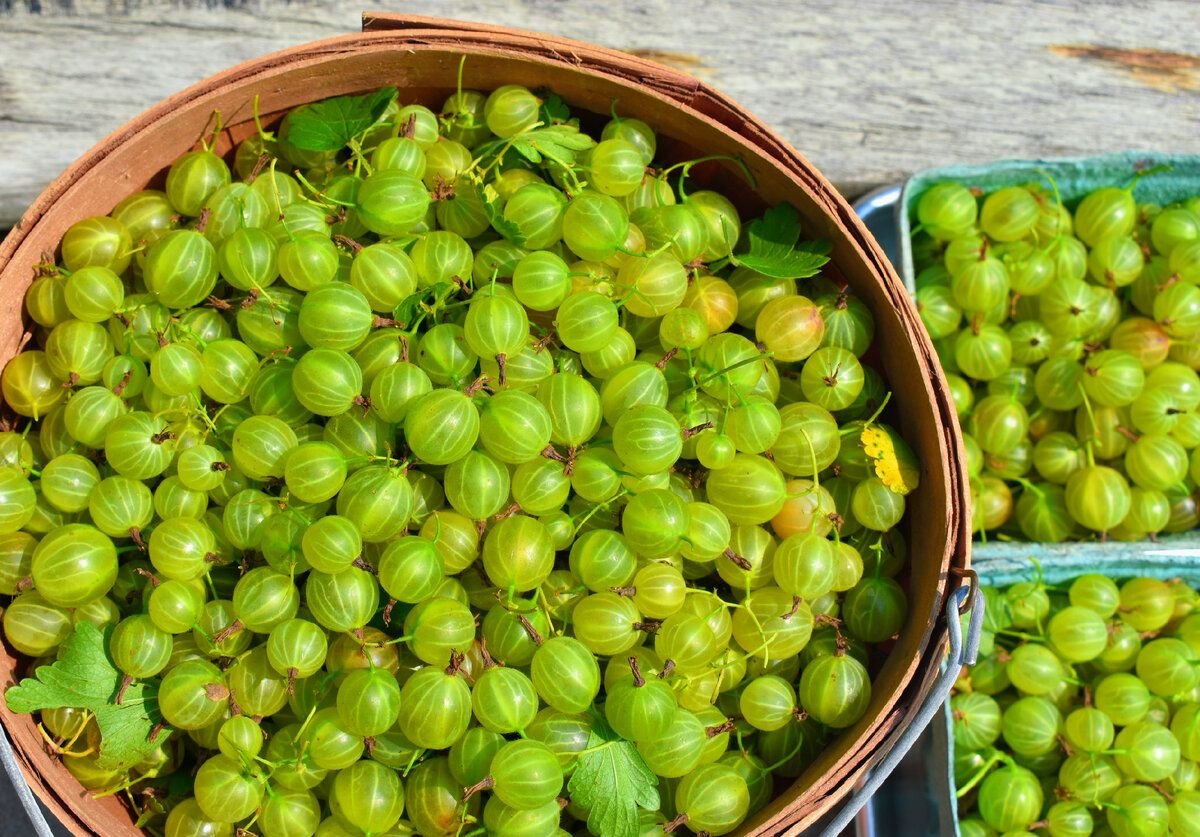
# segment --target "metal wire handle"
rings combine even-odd
[[[901,731],[894,733],[886,754],[872,770],[869,775],[844,804],[838,813],[820,833],[820,837],[838,837],[855,819],[859,812],[884,783],[912,747],[941,708],[958,676],[963,665],[973,665],[977,658],[984,614],[984,599],[979,593],[978,585],[964,581],[946,601],[944,616],[947,622],[949,641],[948,655],[942,671],[910,724]],[[969,606],[971,615],[965,637],[963,633],[959,615],[964,606]]]
[[[0,727],[0,761],[21,805],[29,819],[33,832],[38,837],[55,837],[38,801],[24,776],[6,732]]]

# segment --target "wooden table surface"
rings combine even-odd
[[[229,65],[298,43],[357,30],[363,7],[387,8],[537,29],[632,51],[687,70],[738,99],[779,130],[850,198],[926,166],[1000,158],[1090,154],[1127,148],[1200,152],[1200,55],[1195,55],[1200,9],[1192,0],[1063,0],[1052,2],[921,0],[698,2],[683,0],[606,0],[602,3],[546,0],[460,0],[456,2],[324,0],[0,0],[0,228],[11,225],[40,190],[69,163],[112,129],[165,96]]]

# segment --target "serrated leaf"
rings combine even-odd
[[[540,119],[544,124],[551,125],[566,122],[570,119],[570,110],[563,100],[558,95],[551,92],[545,92],[539,112]]]
[[[531,143],[526,142],[523,138],[513,141],[511,146],[512,150],[519,154],[527,160],[535,164],[541,163],[543,159],[539,150]]]
[[[171,730],[163,728],[150,740],[151,733],[162,720],[157,701],[157,684],[144,682],[132,684],[126,688],[120,704],[113,703],[121,686],[122,674],[108,657],[104,635],[92,623],[81,621],[60,648],[60,658],[54,663],[38,668],[33,678],[26,678],[6,691],[5,698],[10,710],[20,713],[31,713],[39,710],[68,707],[88,710],[95,715],[102,740],[97,761],[101,769],[127,769],[141,761],[167,739]]]
[[[486,216],[494,230],[514,245],[519,247],[523,246],[526,240],[519,226],[504,216],[501,205],[501,196],[494,186],[488,184],[480,188],[480,196]]]
[[[440,295],[446,292],[454,286],[450,283],[442,282],[420,289],[407,297],[393,309],[392,317],[405,329],[413,323],[427,310],[426,306]]]
[[[747,230],[749,252],[730,257],[735,264],[749,268],[767,276],[779,279],[800,279],[814,276],[829,260],[830,242],[818,241],[798,243],[801,231],[797,211],[789,204],[781,203],[770,209],[759,219],[751,223]]]
[[[336,151],[342,149],[355,137],[373,126],[397,97],[397,88],[389,86],[363,96],[344,96],[332,98],[299,107],[289,115],[287,141],[298,148],[313,151]]]
[[[546,157],[568,168],[574,161],[576,152],[588,150],[595,145],[595,141],[572,125],[560,124],[529,131],[514,138],[511,142],[512,149],[532,163],[541,163]]]
[[[919,465],[915,454],[899,434],[887,425],[876,423],[863,427],[860,436],[860,442],[864,451],[872,461],[875,474],[884,484],[898,494],[905,495],[918,488],[920,477]]]
[[[576,126],[563,124],[549,126],[531,133],[536,141],[544,143],[548,142],[575,151],[587,150],[595,146],[596,142],[589,136],[579,131]]]
[[[578,760],[568,784],[568,792],[573,800],[588,810],[587,826],[590,832],[597,837],[637,837],[640,831],[638,809],[657,810],[660,804],[656,778],[632,742],[619,738],[599,713],[592,713],[593,725],[585,752]]]

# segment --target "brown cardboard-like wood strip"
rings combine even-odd
[[[957,426],[936,357],[911,304],[885,257],[843,200],[798,153],[737,106],[695,81],[642,60],[579,44],[496,28],[445,27],[429,20],[413,31],[380,29],[306,45],[233,68],[167,100],[107,138],[47,189],[0,247],[0,360],[14,352],[23,329],[19,317],[21,297],[43,252],[52,251],[66,228],[80,218],[108,212],[121,197],[145,185],[199,138],[213,110],[221,110],[227,125],[222,150],[249,132],[250,101],[258,93],[263,112],[278,114],[306,101],[397,84],[404,100],[436,105],[453,86],[461,54],[470,54],[471,85],[486,89],[510,82],[536,87],[549,83],[571,105],[604,114],[616,99],[623,113],[647,120],[660,131],[662,154],[674,161],[714,153],[740,156],[757,180],[757,193],[746,185],[733,167],[711,164],[695,169],[698,180],[728,192],[746,215],[783,199],[797,206],[808,234],[833,242],[834,272],[865,300],[875,315],[882,365],[895,393],[897,423],[921,458],[923,485],[910,498],[910,553],[910,618],[875,681],[874,697],[866,716],[822,753],[792,788],[746,826],[746,833],[775,834],[788,825],[812,823],[847,793],[855,778],[870,766],[880,741],[918,704],[944,639],[944,627],[937,624],[951,566],[964,566],[968,522]],[[0,711],[0,717],[11,732],[37,788],[60,814],[70,807],[69,825],[75,833],[125,834],[133,827],[116,802],[81,799],[74,778],[44,752],[31,720]],[[12,678],[16,661],[10,656],[0,662]]]

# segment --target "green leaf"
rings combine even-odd
[[[511,144],[513,149],[531,162],[540,164],[546,157],[568,168],[574,161],[575,152],[588,150],[595,145],[595,141],[572,125],[559,124],[529,131],[514,137]]]
[[[342,149],[355,137],[373,126],[397,97],[397,88],[388,86],[366,95],[337,97],[302,106],[290,113],[287,142],[301,149],[313,151],[336,151]]]
[[[58,661],[37,669],[33,678],[26,678],[6,691],[5,698],[10,710],[19,713],[30,713],[38,710],[68,707],[86,709],[95,715],[101,737],[98,766],[103,769],[127,769],[141,761],[166,740],[171,730],[162,727],[151,741],[152,731],[162,720],[157,701],[157,683],[135,683],[126,688],[120,704],[113,703],[121,686],[122,675],[108,657],[104,635],[91,623],[81,620],[63,643]]]
[[[518,225],[503,216],[500,194],[493,185],[489,184],[479,188],[480,195],[485,213],[494,229],[512,244],[519,247],[523,246],[526,240]]]
[[[547,143],[560,146],[575,151],[583,151],[594,147],[596,143],[594,139],[586,134],[579,131],[576,126],[567,124],[557,124],[532,132],[535,142]]]
[[[434,298],[430,288],[422,288],[407,297],[395,307],[392,313],[392,317],[401,324],[401,328],[407,328],[416,321],[430,301]]]
[[[558,95],[548,91],[538,91],[543,101],[539,111],[540,121],[548,125],[552,125],[567,122],[570,118],[570,111],[568,107]]]
[[[781,203],[770,209],[759,219],[751,223],[747,231],[750,252],[730,258],[735,264],[749,268],[767,276],[779,279],[799,279],[814,276],[829,260],[831,245],[824,241],[798,243],[801,231],[797,211],[791,205]]]
[[[593,725],[584,754],[580,756],[568,784],[568,792],[573,800],[588,809],[587,825],[590,832],[598,837],[636,837],[639,833],[639,809],[656,810],[660,803],[656,778],[632,743],[620,738],[598,713],[593,713]]]

